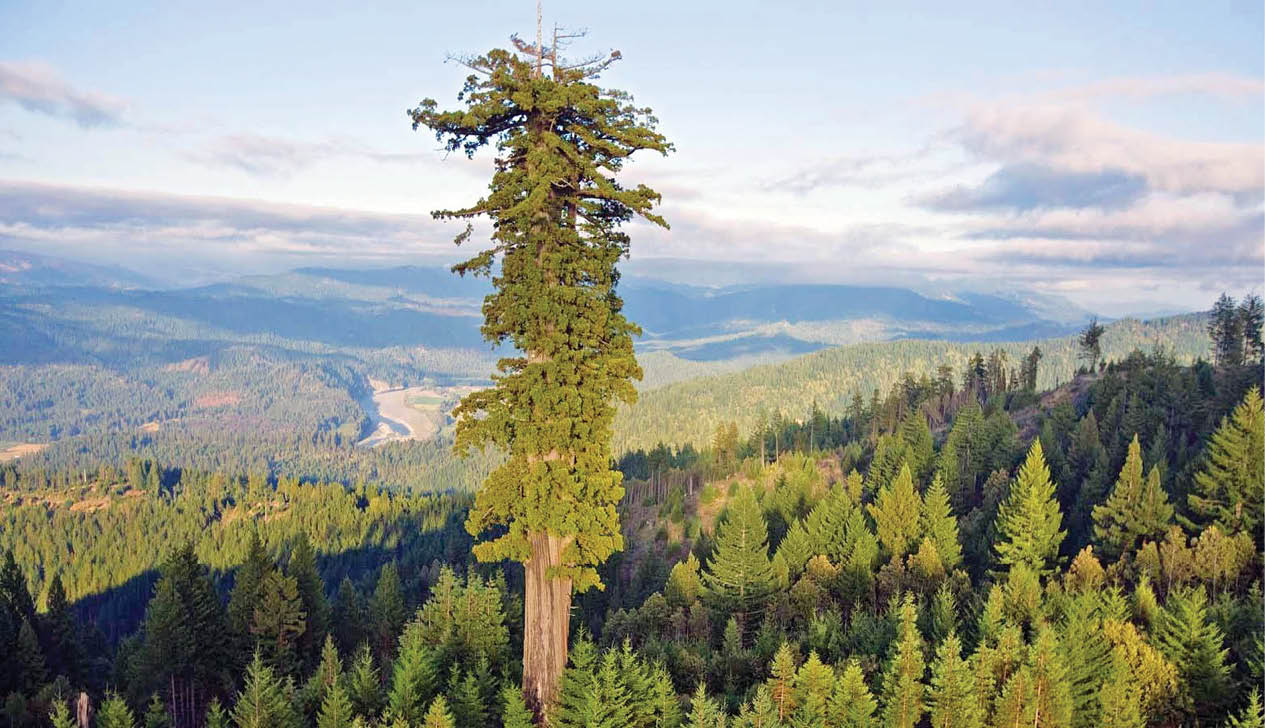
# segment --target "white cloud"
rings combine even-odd
[[[83,128],[120,125],[127,104],[119,98],[99,93],[75,89],[47,64],[32,62],[0,62],[0,99],[7,99],[32,112],[71,120]]]

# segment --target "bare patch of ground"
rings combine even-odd
[[[210,371],[209,357],[202,356],[193,358],[170,364],[165,369],[169,371],[182,371],[189,372],[201,375],[207,375]]]
[[[195,407],[203,409],[236,405],[241,401],[242,396],[240,392],[234,391],[219,391],[217,392],[211,392],[198,396],[193,403]]]
[[[37,453],[47,447],[48,443],[17,443],[0,450],[0,462],[4,462],[17,459],[23,456]]]

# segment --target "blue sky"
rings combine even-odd
[[[1222,3],[722,3],[642,2],[633,4],[546,2],[545,22],[589,29],[577,53],[618,48],[625,58],[601,79],[654,108],[677,153],[633,163],[626,177],[660,188],[672,232],[636,227],[631,267],[641,272],[683,271],[700,278],[723,268],[737,276],[910,285],[931,292],[968,288],[1028,290],[1064,296],[1104,313],[1205,307],[1222,289],[1237,293],[1264,288],[1265,23],[1260,2]],[[473,200],[484,188],[491,158],[444,157],[431,137],[410,130],[404,111],[427,95],[452,106],[464,72],[444,56],[502,46],[511,32],[532,33],[536,9],[532,2],[400,3],[256,3],[2,3],[0,9],[0,246],[188,275],[189,280],[306,265],[378,265],[452,260],[452,228],[430,220],[428,211]]]

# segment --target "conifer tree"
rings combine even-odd
[[[795,710],[793,724],[807,728],[823,725],[826,720],[828,705],[832,692],[834,681],[833,669],[823,663],[814,651],[804,663],[798,670],[795,677]]]
[[[73,682],[79,678],[79,642],[76,622],[67,599],[60,573],[56,573],[49,584],[46,600],[46,611],[42,618],[47,645],[47,655],[50,675],[64,675]]]
[[[878,539],[886,551],[894,557],[902,557],[916,545],[921,534],[920,520],[921,500],[914,488],[909,465],[903,465],[891,482],[881,488],[874,502],[869,507],[869,511],[875,522]]]
[[[298,639],[306,632],[306,615],[295,579],[275,570],[268,574],[261,587],[261,598],[255,609],[250,632],[257,637],[260,651],[266,663],[283,676],[293,676],[299,673]]]
[[[96,716],[96,728],[135,728],[135,717],[124,699],[116,693],[108,692],[105,697]]]
[[[1194,524],[1215,523],[1230,535],[1242,529],[1258,537],[1265,505],[1265,413],[1259,388],[1253,386],[1229,417],[1224,418],[1209,440],[1204,455],[1204,467],[1195,477],[1195,489],[1188,496],[1188,504],[1192,512]]]
[[[297,637],[296,648],[303,674],[310,672],[316,665],[329,628],[330,616],[330,606],[325,593],[325,586],[317,568],[315,553],[306,532],[300,532],[294,543],[286,571],[287,575],[295,580],[302,610],[306,616],[305,630]]]
[[[1106,502],[1093,508],[1094,531],[1097,542],[1108,556],[1117,557],[1132,550],[1141,538],[1158,536],[1164,532],[1172,518],[1173,511],[1159,482],[1159,473],[1154,467],[1144,480],[1142,473],[1143,467],[1140,443],[1136,433],[1128,447],[1124,465],[1109,498]]]
[[[1265,712],[1258,687],[1253,687],[1248,697],[1248,702],[1238,714],[1231,716],[1227,724],[1227,728],[1265,728]]]
[[[245,682],[241,691],[237,696],[231,715],[236,728],[299,728],[299,719],[293,707],[287,684],[278,677],[257,652],[247,668]]]
[[[846,665],[836,680],[828,708],[829,724],[836,728],[870,728],[876,724],[874,716],[877,706],[876,702],[865,681],[864,675],[858,662],[853,658]]]
[[[1229,651],[1225,646],[1222,630],[1207,617],[1207,595],[1201,586],[1174,590],[1170,594],[1155,637],[1161,651],[1177,669],[1187,711],[1195,716],[1201,724],[1210,724],[1224,716],[1224,709],[1229,693],[1229,669],[1226,661]]]
[[[691,698],[691,709],[687,716],[686,727],[691,728],[725,728],[726,722],[726,717],[721,707],[707,696],[704,682],[700,682]]]
[[[1082,591],[1067,597],[1063,611],[1063,622],[1061,626],[1062,644],[1072,705],[1073,723],[1078,728],[1092,728],[1100,718],[1099,700],[1101,688],[1112,673],[1113,665],[1112,647],[1102,629],[1102,604],[1098,591]]]
[[[344,577],[339,586],[332,612],[332,628],[338,648],[342,653],[350,655],[367,637],[368,607],[359,591],[349,578]]]
[[[317,728],[344,728],[350,725],[354,719],[354,713],[350,698],[340,682],[336,682],[324,692],[316,722]]]
[[[623,316],[617,290],[617,261],[629,252],[629,237],[619,226],[636,216],[666,227],[666,222],[652,211],[660,195],[643,185],[624,189],[614,177],[637,150],[669,152],[672,146],[655,129],[656,119],[622,92],[599,89],[591,80],[620,56],[570,63],[558,60],[558,37],[550,49],[514,40],[518,54],[498,49],[462,62],[473,71],[459,97],[466,108],[445,113],[429,98],[409,112],[415,129],[426,126],[452,151],[474,152],[493,141],[498,147],[498,162],[488,195],[468,208],[434,213],[441,218],[469,219],[486,214],[493,222],[492,246],[453,268],[456,273],[492,276],[493,292],[485,298],[483,336],[495,344],[510,342],[524,355],[500,359],[493,388],[468,395],[456,409],[458,452],[498,445],[508,453],[508,461],[492,473],[477,496],[466,527],[475,536],[494,526],[506,526],[494,540],[476,546],[476,556],[485,560],[516,559],[526,564],[524,688],[533,710],[544,716],[555,699],[566,662],[568,615],[573,588],[582,591],[599,583],[595,567],[623,545],[615,506],[622,496],[620,473],[610,468],[610,440],[615,398],[631,403],[637,395],[629,380],[642,376],[633,354],[632,337],[639,330]],[[456,241],[470,238],[470,226]]]
[[[50,711],[49,718],[52,728],[77,728],[76,723],[70,713],[69,708],[65,700],[56,698]]]
[[[433,648],[426,644],[423,634],[423,626],[415,621],[409,623],[400,639],[400,646],[393,670],[390,691],[387,698],[387,715],[392,719],[414,724],[422,722],[427,706],[439,691],[439,675],[437,662]]]
[[[1024,708],[1026,724],[1038,728],[1069,728],[1072,724],[1072,703],[1066,669],[1056,635],[1049,626],[1040,628],[1036,639],[1030,649],[1026,667],[1031,677],[1031,698]]]
[[[217,698],[212,698],[209,703],[204,723],[204,728],[229,728],[230,724],[229,716],[224,710],[220,702]],[[324,725],[319,728],[326,728]]]
[[[367,718],[376,717],[383,706],[383,698],[379,674],[374,664],[372,653],[367,643],[361,645],[347,677],[348,692],[356,715]]]
[[[168,713],[166,707],[156,692],[151,697],[150,701],[147,705],[142,721],[143,728],[168,728],[170,724]]]
[[[381,568],[370,604],[370,613],[371,629],[375,653],[384,663],[395,654],[396,645],[407,616],[397,565],[393,561],[386,564]]]
[[[276,568],[267,553],[257,530],[252,535],[245,560],[235,573],[234,582],[227,609],[227,622],[233,640],[238,664],[243,665],[251,659],[256,640],[251,630],[256,608],[259,604],[265,579]]]
[[[923,652],[923,643],[916,624],[917,612],[912,597],[907,594],[900,605],[898,640],[895,645],[893,655],[884,674],[883,683],[883,725],[889,728],[912,728],[918,724],[924,712],[925,686],[923,682],[926,667]]]
[[[778,721],[788,721],[796,706],[796,697],[794,689],[796,670],[793,654],[788,644],[783,642],[776,653],[770,666],[771,675],[767,682],[770,695],[777,712]]]
[[[524,702],[521,689],[508,683],[503,686],[500,696],[503,705],[502,722],[503,728],[534,728],[533,715]]]
[[[449,710],[446,699],[442,695],[438,695],[431,703],[425,714],[424,719],[418,724],[423,728],[455,728],[454,718]]]
[[[38,687],[43,684],[47,674],[46,663],[40,647],[37,634],[30,622],[24,619],[19,629],[14,653],[9,659],[17,668],[16,672],[19,677],[18,687],[22,693],[33,694]]]
[[[484,698],[480,691],[479,680],[473,672],[467,672],[459,678],[454,680],[447,695],[450,700],[450,709],[453,715],[454,723],[463,728],[467,726],[481,726],[486,725],[489,711],[484,703]],[[455,666],[453,678],[457,677]]]
[[[768,598],[776,587],[775,575],[768,556],[768,534],[763,514],[752,490],[744,487],[730,503],[726,520],[717,526],[715,548],[700,576],[706,595],[714,606],[724,612],[737,615],[744,627],[751,627],[747,618],[762,611]]]
[[[981,728],[984,724],[984,717],[974,690],[974,677],[968,664],[961,654],[961,644],[955,633],[950,633],[937,648],[928,697],[932,728]]]
[[[948,495],[941,476],[938,472],[934,478],[924,497],[921,515],[921,530],[934,544],[941,563],[946,571],[951,571],[961,563],[962,557],[957,521],[952,513]]]
[[[1041,448],[1040,439],[1035,439],[1011,487],[1009,495],[999,508],[996,524],[998,539],[995,545],[999,562],[1007,567],[1022,564],[1039,574],[1050,574],[1065,534],[1060,528],[1062,517]]]
[[[1138,686],[1133,683],[1127,666],[1119,656],[1115,654],[1110,671],[1100,684],[1093,717],[1086,718],[1074,711],[1074,725],[1090,725],[1105,728],[1143,728],[1146,724],[1141,708]]]

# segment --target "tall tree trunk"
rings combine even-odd
[[[535,713],[540,724],[546,725],[557,703],[562,675],[567,659],[572,580],[550,575],[551,567],[561,566],[563,551],[570,540],[542,531],[529,533],[531,553],[525,565],[525,606],[523,664],[523,691],[527,704]]]

